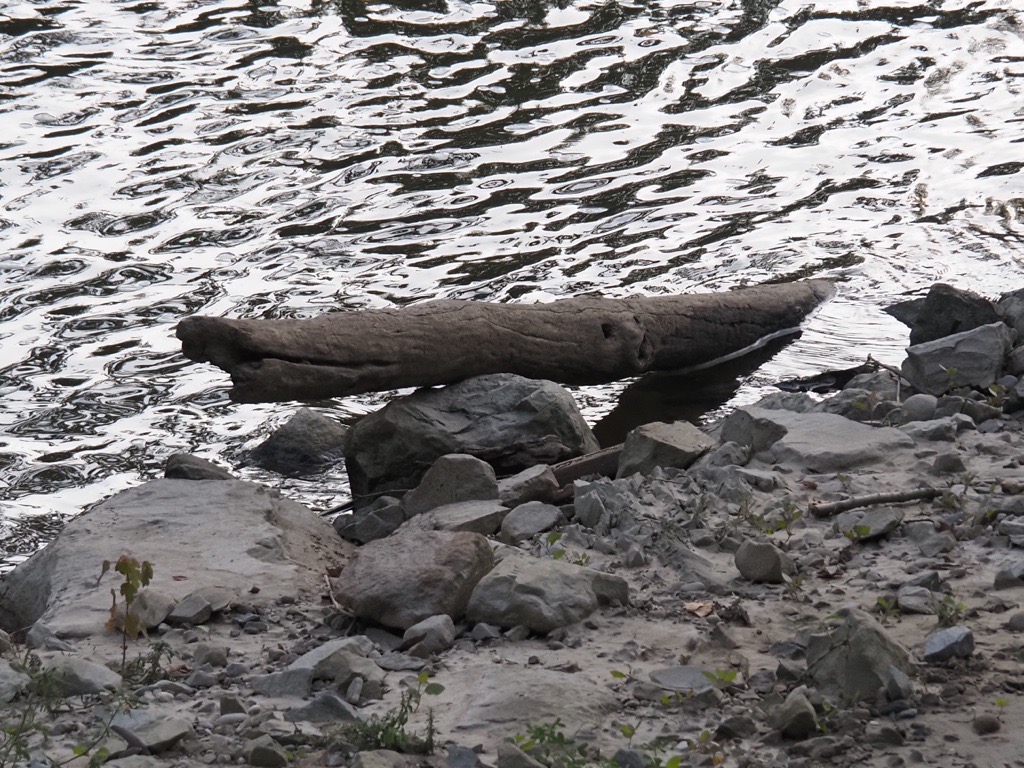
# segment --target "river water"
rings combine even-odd
[[[437,297],[533,302],[594,292],[609,296],[712,290],[806,275],[840,278],[839,295],[809,322],[801,338],[743,381],[732,402],[750,401],[774,379],[862,362],[867,354],[898,364],[907,332],[880,308],[939,279],[993,296],[1022,284],[1024,170],[1024,12],[1006,0],[911,2],[904,0],[503,0],[365,4],[359,0],[286,0],[278,4],[229,0],[8,0],[0,8],[0,515],[13,563],[88,504],[159,473],[167,454],[188,450],[232,465],[294,407],[230,405],[225,374],[182,358],[172,329],[183,316],[302,317],[330,310],[398,306]],[[270,483],[322,510],[345,497],[344,473],[288,482],[245,468],[241,475]],[[614,407],[622,384],[575,391],[592,423]],[[334,401],[333,412],[349,420],[387,402],[384,394]]]

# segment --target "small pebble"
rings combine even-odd
[[[1001,722],[998,717],[990,714],[982,714],[975,717],[972,723],[972,727],[975,732],[980,735],[988,735],[1000,731],[1001,727]]]

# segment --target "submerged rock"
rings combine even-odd
[[[265,469],[285,475],[302,475],[313,474],[339,462],[343,457],[344,441],[349,428],[333,419],[309,408],[301,408],[283,425],[271,434],[266,440],[251,451],[250,458],[253,463]]]
[[[932,285],[925,297],[897,303],[887,308],[887,312],[911,328],[910,341],[912,345],[931,341],[996,322],[1001,319],[994,304],[980,295],[941,283]]]

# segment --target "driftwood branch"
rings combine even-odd
[[[879,504],[897,503],[921,500],[929,500],[941,496],[944,491],[933,488],[923,488],[904,491],[883,493],[854,497],[839,501],[824,503],[813,503],[809,505],[809,510],[816,518],[826,518],[852,509]]]
[[[796,329],[804,318],[833,291],[831,282],[815,280],[756,287],[721,293],[615,299],[577,297],[544,304],[523,305],[445,300],[396,309],[330,313],[307,320],[237,320],[200,316],[183,319],[176,330],[186,356],[198,362],[211,362],[231,374],[233,399],[241,403],[321,399],[404,387],[448,384],[473,376],[504,372],[569,384],[605,383],[654,371],[669,371],[698,366],[741,351],[782,332]]]

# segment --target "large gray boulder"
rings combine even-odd
[[[480,580],[493,566],[493,556],[488,540],[478,533],[404,529],[389,537],[363,545],[335,582],[334,593],[338,601],[360,617],[370,619],[384,625],[404,630],[431,616],[446,614],[457,620],[464,614],[470,595]]]
[[[843,620],[828,633],[812,635],[808,642],[806,653],[808,675],[823,691],[839,695],[843,701],[873,699],[879,689],[884,689],[890,674],[890,666],[910,675],[913,665],[909,651],[892,638],[878,622],[865,612],[852,608],[845,608],[836,613]]]
[[[103,560],[116,561],[123,553],[152,563],[154,574],[150,588],[177,601],[206,588],[219,587],[252,603],[268,603],[285,596],[293,598],[319,594],[325,568],[343,565],[355,549],[336,535],[329,524],[304,506],[281,498],[277,493],[262,486],[235,480],[185,480],[159,479],[119,493],[69,523],[52,543],[10,572],[0,584],[0,627],[13,631],[28,628],[39,620],[60,636],[71,637],[99,635],[110,615],[111,589],[120,585],[120,576],[111,572],[96,586]]]
[[[777,462],[790,463],[818,473],[828,473],[842,471],[888,459],[896,451],[915,447],[914,440],[895,428],[875,427],[850,420],[836,414],[822,413],[804,413],[748,407],[737,409],[724,420],[721,432],[722,443],[732,441],[757,451],[770,450]],[[842,440],[834,439],[841,434]]]
[[[250,458],[253,463],[265,469],[285,475],[304,475],[316,473],[340,461],[343,457],[343,449],[348,427],[327,416],[308,408],[300,408],[289,420],[270,435],[266,440],[251,451]]]
[[[362,419],[349,432],[344,452],[354,498],[368,499],[387,491],[404,492],[417,486],[430,466],[443,455],[457,453],[473,455],[491,464],[499,474],[514,473],[541,463],[552,464],[599,449],[598,444],[568,391],[549,381],[532,380],[508,373],[477,377],[443,388],[421,390],[388,403],[384,408]]]
[[[689,422],[680,421],[672,423],[655,422],[635,428],[627,436],[620,455],[617,477],[622,478],[635,473],[648,474],[657,467],[687,468],[703,454],[717,446],[716,441]]]
[[[887,312],[911,328],[910,343],[914,345],[934,340],[996,322],[1000,319],[995,306],[991,301],[972,292],[955,288],[946,284],[938,283],[932,286],[925,297],[898,303],[887,308]]]
[[[603,604],[628,603],[630,589],[623,578],[557,560],[540,560],[510,553],[475,587],[467,607],[467,616],[470,621],[487,623],[505,627],[523,625],[536,632],[545,633],[557,628],[581,621]]]
[[[912,346],[907,349],[907,357],[902,365],[902,373],[918,390],[938,396],[954,388],[964,386],[984,388],[990,386],[1000,377],[1004,362],[1012,346],[1012,331],[1000,321],[987,325],[932,341]]]

